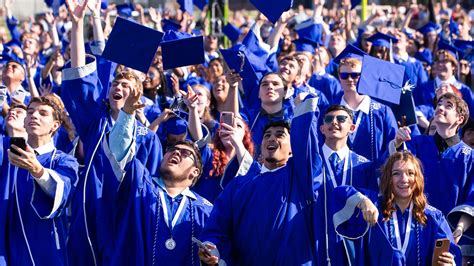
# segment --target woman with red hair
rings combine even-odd
[[[362,238],[356,242],[356,263],[363,265],[386,265],[391,258],[392,263],[401,263],[405,265],[448,265],[461,264],[461,256],[459,247],[455,245],[452,233],[446,220],[441,212],[427,203],[427,199],[424,193],[424,178],[420,161],[412,154],[408,152],[396,152],[389,157],[382,169],[382,175],[380,179],[380,198],[376,202],[378,209],[367,196],[373,196],[377,193],[362,193],[349,186],[335,188],[335,195],[338,201],[342,198],[346,199],[344,208],[336,212],[333,216],[336,232],[347,239]],[[449,239],[449,252],[442,252],[437,256],[433,256],[435,250],[440,244],[447,245],[447,243],[437,241],[441,239]],[[379,218],[379,211],[382,215]]]

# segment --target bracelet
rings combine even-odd
[[[460,229],[461,232],[464,233],[464,226],[462,225],[457,225],[456,229],[454,230]]]

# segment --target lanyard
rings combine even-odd
[[[187,201],[187,197],[184,195],[176,212],[170,224],[168,216],[168,207],[165,200],[164,192],[161,189],[159,192],[162,204],[164,219],[165,223],[171,231],[176,224],[182,212],[183,211]]]
[[[392,212],[392,216],[394,223],[394,228],[396,241],[397,249],[401,250],[404,255],[405,255],[408,245],[410,237],[412,218],[413,202],[410,203],[408,219],[406,226],[404,242],[402,247],[400,233],[398,225],[398,220],[396,211]]]
[[[347,173],[348,171],[348,162],[350,159],[350,152],[351,154],[350,150],[344,161],[343,172],[343,176],[341,184],[341,186],[346,184]],[[328,156],[327,158],[326,156],[325,161],[329,174],[331,180],[334,188],[338,187],[337,183],[335,179],[335,175],[332,169],[331,165],[328,160]]]

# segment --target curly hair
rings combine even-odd
[[[394,164],[398,161],[402,161],[406,163],[410,163],[414,166],[415,174],[415,181],[413,191],[411,197],[414,206],[413,209],[413,217],[422,225],[426,225],[427,218],[424,212],[427,203],[427,199],[424,193],[424,179],[421,162],[410,152],[396,152],[390,156],[382,168],[382,173],[380,185],[380,189],[383,197],[382,204],[382,211],[384,222],[390,219],[392,213],[396,210],[394,206],[394,200],[395,196],[393,191],[392,172]]]
[[[223,175],[226,166],[230,159],[225,152],[225,148],[217,131],[213,138],[213,155],[212,168],[209,173],[209,177],[219,177]],[[254,153],[254,145],[252,140],[251,133],[250,129],[245,122],[245,133],[242,141],[244,146],[247,150],[252,157]]]

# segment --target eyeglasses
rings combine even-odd
[[[344,115],[335,115],[337,116],[331,115],[328,115],[324,116],[324,122],[325,124],[329,124],[333,122],[334,120],[335,117],[338,123],[345,123],[348,118],[348,116]]]
[[[344,80],[348,79],[349,75],[352,79],[356,79],[359,78],[361,73],[359,72],[355,72],[351,73],[347,72],[341,72],[343,73],[339,73],[339,77]]]
[[[181,148],[176,146],[172,146],[167,149],[167,153],[173,153],[177,151],[179,152],[179,156],[183,159],[185,158],[192,157],[192,160],[195,161],[196,161],[195,153],[190,150],[183,148]]]

